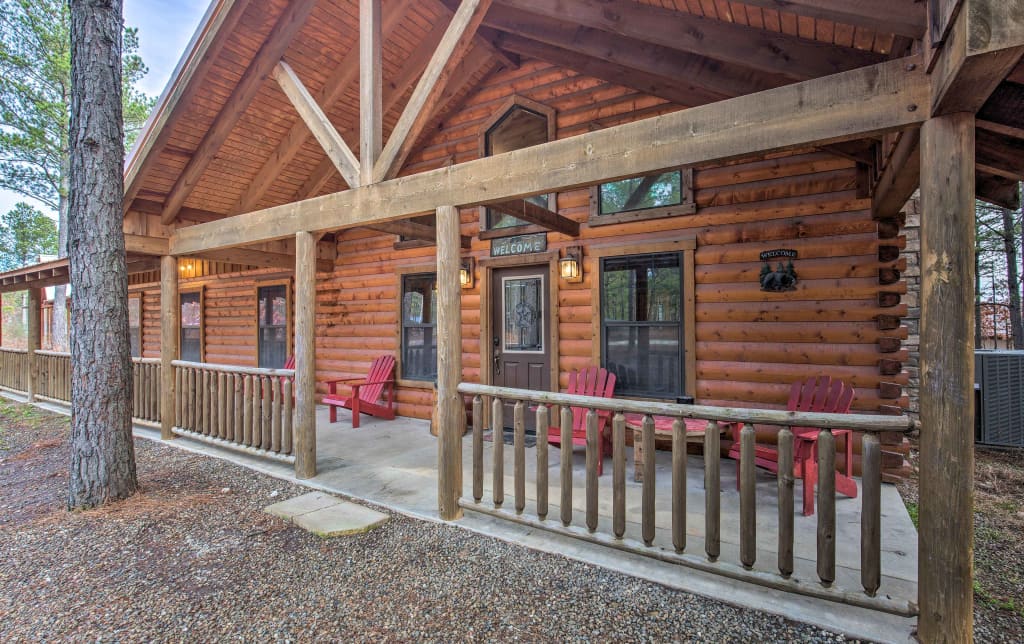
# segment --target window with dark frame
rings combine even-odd
[[[593,226],[691,214],[697,211],[693,200],[692,169],[677,169],[666,172],[629,178],[602,184],[592,187],[592,204],[589,224]]]
[[[410,380],[435,381],[437,376],[437,347],[436,324],[437,302],[437,282],[435,273],[406,275],[402,277],[401,324],[401,377]]]
[[[484,132],[483,155],[487,157],[525,148],[548,142],[550,135],[550,115],[543,114],[516,103],[506,111],[500,119]],[[526,226],[531,224],[507,213],[500,212],[492,208],[485,208],[484,230],[494,230]],[[525,200],[546,209],[552,209],[552,195],[543,194],[529,197]]]
[[[258,366],[262,368],[283,368],[287,360],[288,352],[288,308],[287,304],[288,290],[285,284],[257,287],[258,340]]]
[[[601,259],[601,365],[617,375],[616,394],[675,400],[684,394],[683,329],[683,297],[682,252],[608,257]]]
[[[141,303],[142,301],[140,296],[131,296],[128,300],[129,333],[130,355],[133,357],[141,357],[142,353],[142,346],[141,323],[142,318]]]
[[[181,311],[180,326],[180,345],[179,354],[181,361],[202,362],[202,326],[201,293],[197,291],[180,294]]]

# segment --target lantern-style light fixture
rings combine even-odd
[[[460,271],[460,284],[462,289],[469,289],[473,288],[474,277],[475,261],[473,257],[469,257],[461,260]]]
[[[572,283],[579,283],[583,281],[582,252],[582,247],[578,246],[565,248],[565,256],[559,260],[559,273],[561,278],[567,282]]]

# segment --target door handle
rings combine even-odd
[[[499,338],[495,337],[493,340],[493,369],[495,375],[501,375],[501,352],[499,348],[500,344]]]

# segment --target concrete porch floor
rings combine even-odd
[[[452,525],[542,551],[554,553],[737,605],[773,613],[866,640],[910,642],[917,620],[777,590],[598,545],[468,510],[465,517]],[[403,514],[437,522],[437,439],[430,435],[427,421],[403,418],[390,422],[364,416],[361,429],[352,430],[348,411],[340,410],[338,423],[329,424],[326,408],[318,408],[318,476],[300,483],[313,488],[365,500]],[[886,484],[882,490],[882,584],[879,594],[917,602],[917,534],[895,487]],[[849,499],[837,497],[837,586],[856,593],[859,589],[860,499]],[[758,472],[757,569],[774,573],[777,512],[775,478],[768,473]],[[735,462],[722,459],[722,561],[738,563],[739,497],[735,487]],[[688,461],[687,554],[704,556],[703,470],[701,457],[691,455]],[[294,480],[292,466],[181,438],[170,442],[177,447],[225,459],[280,478]],[[657,533],[654,547],[672,551],[670,532],[670,453],[657,452]],[[803,517],[798,510],[795,520],[795,578],[816,580],[814,561],[816,537],[815,517]],[[639,539],[640,484],[632,482],[632,454],[627,454],[627,538]],[[574,451],[573,525],[584,525],[584,453],[579,447]],[[549,455],[549,523],[559,525],[559,450],[551,445]],[[611,471],[609,458],[599,491],[602,523],[598,530],[610,533]],[[535,515],[536,448],[527,448],[527,501],[524,515]],[[505,509],[513,509],[512,445],[505,445]],[[484,441],[485,491],[481,504],[491,508],[492,443]],[[464,438],[464,498],[472,501],[471,436]],[[136,425],[136,436],[159,441],[159,431]],[[66,408],[44,403],[39,406],[67,414]],[[799,509],[800,481],[795,492]]]

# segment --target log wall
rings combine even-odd
[[[688,238],[696,239],[695,267],[696,396],[698,403],[763,408],[784,406],[792,381],[823,373],[849,381],[856,388],[854,410],[896,413],[907,406],[904,338],[908,335],[901,321],[907,314],[902,235],[874,221],[853,161],[811,148],[699,168],[694,171],[695,215],[594,227],[586,225],[591,210],[589,189],[558,193],[558,212],[583,223],[579,239],[548,232],[548,250],[584,245],[584,281],[578,285],[558,281],[559,388],[565,390],[569,371],[600,362],[600,349],[593,332],[593,295],[599,268],[592,256],[594,246],[643,244]],[[327,379],[363,376],[377,354],[399,354],[398,316],[401,272],[434,272],[434,247],[395,249],[396,236],[351,229],[338,235],[335,270],[318,275],[317,344],[318,388],[323,393]],[[477,157],[480,133],[514,93],[555,108],[558,138],[679,109],[676,105],[543,63],[525,63],[520,69],[491,73],[474,93],[433,125],[406,164],[404,175]],[[183,280],[182,291],[203,284],[206,360],[247,366],[256,364],[255,282],[289,275],[270,270]],[[474,289],[462,291],[464,380],[480,381],[480,284],[484,274],[478,265]],[[796,248],[797,290],[785,294],[759,291],[760,251],[777,248]],[[428,418],[433,405],[430,383],[401,382],[396,394],[399,415]],[[159,354],[159,300],[155,288],[146,287],[144,302],[144,356]],[[882,435],[883,460],[888,478],[905,471],[903,437]],[[461,211],[462,233],[473,237],[471,252],[479,260],[489,256],[490,242],[478,240],[479,209]]]

